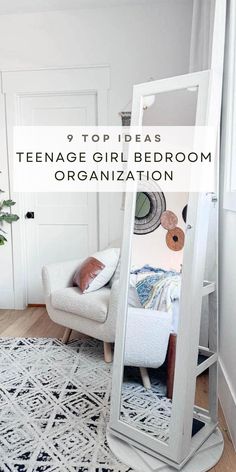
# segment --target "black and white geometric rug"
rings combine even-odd
[[[118,461],[110,451],[106,441],[106,429],[109,418],[111,383],[111,365],[105,363],[103,356],[103,343],[95,340],[75,340],[66,345],[55,339],[33,338],[35,339],[0,338],[0,472],[126,472],[131,469]],[[139,384],[140,393],[145,389]],[[130,390],[126,399],[130,398]]]
[[[120,464],[110,451],[106,441],[106,427],[109,417],[109,408],[111,384],[111,366],[103,361],[103,344],[94,340],[74,341],[65,346],[60,341],[53,339],[26,339],[0,338],[0,472],[108,472],[112,471],[127,472],[127,466]]]
[[[139,369],[134,367],[125,367],[124,380],[122,387],[121,397],[121,417],[122,421],[143,432],[163,442],[167,443],[169,439],[169,428],[172,411],[172,401],[166,397],[166,374],[164,370],[160,369],[149,369],[149,375],[151,383],[151,389],[146,389],[142,386]]]

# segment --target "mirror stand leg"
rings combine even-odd
[[[140,372],[143,384],[143,385],[146,389],[150,389],[151,388],[151,384],[147,368],[141,367],[140,368]]]
[[[112,354],[111,343],[105,342],[104,342],[104,359],[106,363],[111,363],[113,359]]]

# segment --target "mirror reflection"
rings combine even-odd
[[[171,415],[176,343],[179,318],[179,304],[181,285],[181,269],[183,258],[185,231],[185,223],[182,213],[188,201],[188,194],[184,193],[175,194],[169,193],[162,197],[159,193],[156,201],[165,203],[164,207],[159,208],[159,223],[155,230],[141,234],[137,233],[132,236],[132,255],[130,273],[128,304],[124,358],[124,371],[121,404],[120,419],[162,441],[168,441],[169,425]],[[137,193],[135,219],[139,217],[143,207],[150,210],[146,202],[150,198],[142,193]]]
[[[181,276],[185,243],[185,236],[189,195],[185,193],[163,193],[160,188],[155,192],[137,192],[135,214],[133,225],[132,250],[128,292],[128,301],[124,353],[124,365],[120,407],[120,420],[160,441],[168,442],[172,408],[176,351],[180,313]],[[196,117],[197,89],[193,90],[181,90],[159,94],[153,97],[143,111],[143,125],[194,125]]]

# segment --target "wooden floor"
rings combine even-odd
[[[44,307],[32,307],[25,310],[0,310],[0,336],[3,337],[7,336],[18,337],[49,337],[62,338],[65,329],[50,320]],[[236,457],[231,440],[229,436],[227,428],[221,407],[219,407],[219,422],[222,433],[223,432],[225,444],[224,453],[220,461],[211,471],[214,472],[236,472]],[[196,394],[196,404],[203,407],[207,407],[208,389],[208,375],[201,375],[198,379]],[[72,331],[71,339],[82,337],[79,333]]]

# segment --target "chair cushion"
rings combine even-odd
[[[107,317],[110,293],[110,288],[104,287],[96,291],[87,293],[83,293],[78,287],[70,287],[56,291],[51,294],[51,302],[53,307],[61,310],[75,314],[87,319],[94,320],[100,322],[105,322]]]

